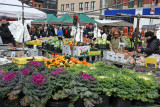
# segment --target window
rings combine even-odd
[[[37,7],[37,4],[35,4],[35,7]]]
[[[83,3],[79,3],[79,10],[82,11],[83,9]]]
[[[128,3],[128,7],[131,8],[135,7],[134,6],[134,1],[129,0],[132,1]]]
[[[138,7],[143,7],[144,1],[145,0],[138,0]]]
[[[71,6],[71,11],[74,11],[74,3],[72,3]]]
[[[64,4],[61,5],[61,10],[64,11]]]
[[[91,1],[91,10],[95,10],[95,1]]]
[[[155,0],[155,4],[157,7],[158,3],[158,0]]]
[[[66,8],[69,8],[69,4],[66,4]]]
[[[85,10],[89,10],[89,2],[85,2]]]

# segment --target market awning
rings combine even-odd
[[[6,16],[10,18],[17,18],[17,19],[22,17],[22,3],[18,0],[0,0],[0,16]],[[31,7],[25,4],[24,5],[24,18],[27,19],[41,19],[46,18],[46,13],[43,12],[37,9]]]
[[[45,20],[46,19],[39,19],[32,21],[32,24],[45,24],[45,21],[47,21],[47,23],[49,23],[53,21],[57,21],[58,18],[54,15],[52,14],[47,14],[47,19]]]
[[[57,19],[57,21],[62,22],[73,22],[73,19],[70,15],[66,14],[61,17]]]
[[[133,27],[133,24],[122,20],[96,20],[96,21],[101,23],[103,26],[107,26],[120,27],[124,26],[125,27]]]

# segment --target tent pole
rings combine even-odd
[[[23,27],[24,27],[24,0],[22,0],[22,24],[23,24]],[[24,50],[24,31],[23,31],[23,43],[22,42],[23,50]],[[23,28],[24,29],[24,28]]]

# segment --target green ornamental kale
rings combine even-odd
[[[54,70],[51,72],[51,79],[52,91],[53,89],[52,94],[53,94],[52,96],[53,100],[58,100],[68,98],[69,96],[65,91],[65,89],[71,89],[70,82],[71,84],[72,79],[72,75],[68,72],[61,68],[58,68]]]
[[[98,91],[98,83],[96,79],[89,75],[82,72],[80,72],[80,73],[74,76],[72,81],[71,84],[74,87],[71,89],[67,89],[65,90],[67,94],[69,94],[72,98],[72,104],[74,104],[76,100],[77,101],[79,99],[83,99],[84,101],[84,103],[85,107],[93,107],[95,103],[96,104],[97,104],[101,103],[101,99],[97,93]],[[70,105],[71,107],[71,104]]]
[[[121,74],[120,74],[116,76],[116,83],[114,84],[115,86],[115,91],[114,96],[119,97],[123,99],[127,99],[131,100],[136,99],[139,91],[139,87],[138,84],[132,77]]]
[[[26,78],[24,86],[23,91],[27,97],[29,101],[31,107],[45,107],[45,105],[48,100],[49,99],[50,99],[52,94],[52,90],[50,82],[50,76],[48,76],[48,75],[36,72],[34,73],[30,76],[29,76]]]
[[[140,88],[138,95],[137,100],[140,100],[144,102],[154,102],[154,99],[159,97],[158,90],[158,83],[156,81],[155,77],[153,75],[149,75],[144,73],[136,73],[135,79],[138,84]]]
[[[18,71],[19,69],[19,68],[16,64],[12,63],[7,63],[9,64],[2,65],[0,66],[0,70],[7,71]]]

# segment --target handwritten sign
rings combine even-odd
[[[147,58],[145,59],[146,61],[146,67],[155,68],[157,68],[157,59],[153,58]]]

